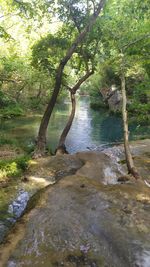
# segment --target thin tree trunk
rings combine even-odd
[[[75,94],[70,91],[70,95],[72,107],[71,108],[71,113],[69,117],[68,121],[60,137],[59,143],[56,151],[56,154],[63,154],[68,153],[66,149],[65,143],[66,139],[67,136],[69,132],[72,125],[73,120],[75,115],[76,105],[76,103]]]
[[[42,91],[42,87],[41,82],[39,88],[37,95],[36,94],[36,98],[40,98]]]
[[[62,133],[59,141],[58,146],[56,150],[56,154],[63,154],[68,153],[66,149],[65,143],[66,139],[66,138],[70,129],[72,125],[73,119],[74,119],[76,106],[75,95],[77,91],[80,87],[82,83],[88,79],[94,72],[93,68],[91,71],[87,71],[87,73],[83,76],[79,80],[71,90],[70,88],[70,95],[72,106],[71,114],[70,115],[67,123]]]
[[[20,96],[22,92],[25,88],[27,84],[28,83],[24,83],[21,88],[20,88],[16,94],[16,98],[15,96],[17,102],[19,102],[20,98]]]
[[[62,80],[63,72],[65,66],[69,60],[79,44],[81,44],[85,37],[92,27],[101,11],[104,5],[106,0],[101,0],[99,3],[97,10],[90,18],[88,24],[84,29],[77,37],[72,45],[68,50],[65,57],[62,59],[58,67],[56,74],[55,84],[53,92],[50,100],[48,104],[42,119],[41,122],[37,139],[36,149],[35,149],[33,157],[39,157],[45,155],[46,149],[46,135],[47,129],[51,115],[57,99],[60,89]]]
[[[128,171],[131,174],[137,179],[141,178],[137,171],[134,165],[133,159],[131,153],[129,145],[129,139],[128,124],[127,111],[126,107],[127,103],[126,93],[125,82],[125,77],[124,73],[122,73],[121,78],[121,82],[122,100],[122,115],[123,119],[124,137],[124,142],[125,154],[126,160]]]

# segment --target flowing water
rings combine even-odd
[[[80,97],[78,100],[76,114],[74,121],[66,142],[67,148],[70,153],[92,149],[96,150],[97,149],[101,150],[107,146],[108,147],[115,143],[122,142],[123,131],[121,118],[114,115],[110,114],[105,110],[95,111],[89,108],[90,103],[88,97]],[[20,216],[24,210],[30,197],[42,187],[41,185],[31,182],[25,183],[15,180],[10,183],[8,187],[1,189],[0,198],[0,243],[3,239],[3,238],[11,226]],[[24,117],[20,117],[4,121],[0,126],[0,137],[9,140],[23,148],[28,147],[30,150],[38,133],[39,124],[41,119],[41,115],[32,115]],[[54,152],[60,135],[67,120],[71,107],[69,102],[57,106],[52,116],[48,130],[48,134],[47,139],[50,150]],[[143,126],[132,124],[130,127],[130,139],[135,140],[141,138],[147,138],[150,134],[150,128],[147,126]],[[150,254],[150,250],[144,248],[143,250],[136,254],[136,266],[149,267]],[[110,170],[106,167],[106,176],[111,176]],[[86,249],[85,245],[80,248]],[[95,197],[95,192],[91,194]],[[17,265],[8,265],[12,267]],[[93,222],[93,215],[92,217],[92,224]],[[101,215],[101,212],[97,213]],[[90,266],[96,266],[95,264]]]
[[[72,153],[89,149],[96,149],[96,147],[105,145],[109,145],[116,142],[122,142],[123,131],[122,128],[122,122],[121,118],[111,114],[109,114],[107,110],[93,111],[90,107],[89,97],[80,97],[77,102],[77,106],[76,115],[71,129],[68,135],[66,143],[68,151]],[[5,138],[12,140],[17,143],[21,146],[32,146],[33,143],[37,135],[39,126],[41,119],[41,115],[33,115],[31,116],[14,118],[14,119],[4,121],[0,127],[0,135]],[[58,142],[59,137],[67,120],[71,107],[69,102],[58,105],[56,107],[51,118],[50,124],[48,129],[48,133],[47,137],[48,145],[51,151],[54,152]],[[130,127],[130,138],[134,140],[142,138],[147,138],[150,134],[150,127],[146,126],[141,126],[133,123]]]

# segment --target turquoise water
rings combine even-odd
[[[110,114],[105,110],[95,111],[90,108],[89,97],[80,97],[77,102],[76,116],[66,142],[67,147],[68,151],[72,153],[78,151],[89,149],[94,149],[105,144],[109,145],[116,142],[122,142],[123,131],[122,126],[122,119],[114,115]],[[32,145],[37,135],[40,122],[41,118],[41,115],[33,115],[31,116],[14,118],[14,119],[4,121],[1,123],[0,130],[1,137],[12,140],[15,142],[19,143],[20,146],[28,146]],[[47,137],[48,145],[51,151],[54,151],[57,145],[59,137],[67,120],[70,109],[70,105],[69,101],[64,104],[58,105],[55,109],[51,118]],[[147,138],[150,134],[150,127],[133,124],[130,127],[130,139],[134,140],[142,138]]]

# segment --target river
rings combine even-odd
[[[68,151],[72,153],[89,149],[95,149],[98,147],[103,147],[104,145],[108,145],[118,142],[122,142],[123,138],[122,122],[121,118],[112,114],[109,114],[107,110],[94,111],[90,108],[90,104],[89,97],[80,97],[77,102],[76,115],[71,129],[68,135],[66,143]],[[31,147],[37,135],[40,122],[42,116],[37,114],[28,116],[15,118],[3,122],[0,127],[0,131],[1,137],[17,144],[22,147]],[[48,146],[51,151],[54,152],[58,142],[59,137],[67,120],[69,112],[71,108],[70,103],[66,101],[64,104],[57,105],[55,109],[51,118],[47,136]],[[150,128],[147,126],[141,126],[133,123],[130,127],[130,139],[134,140],[142,138],[147,138],[150,134]]]

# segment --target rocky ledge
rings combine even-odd
[[[11,267],[18,266],[57,267],[61,266],[70,267],[81,266],[94,267],[150,267],[150,233],[149,229],[150,215],[150,189],[146,184],[137,182],[133,180],[119,183],[118,178],[124,174],[125,169],[122,148],[117,147],[116,149],[109,149],[103,152],[83,152],[72,155],[57,156],[46,160],[46,165],[48,165],[51,171],[52,167],[60,174],[56,179],[55,184],[46,186],[42,191],[31,198],[25,213],[22,217],[15,225],[0,249],[1,261],[1,266],[6,266]],[[135,162],[139,170],[144,177],[148,182],[149,160],[149,148],[150,142],[147,140],[132,144]],[[30,170],[30,174],[33,174],[33,170]],[[48,182],[48,171],[46,175]],[[38,172],[34,174],[38,176]]]

